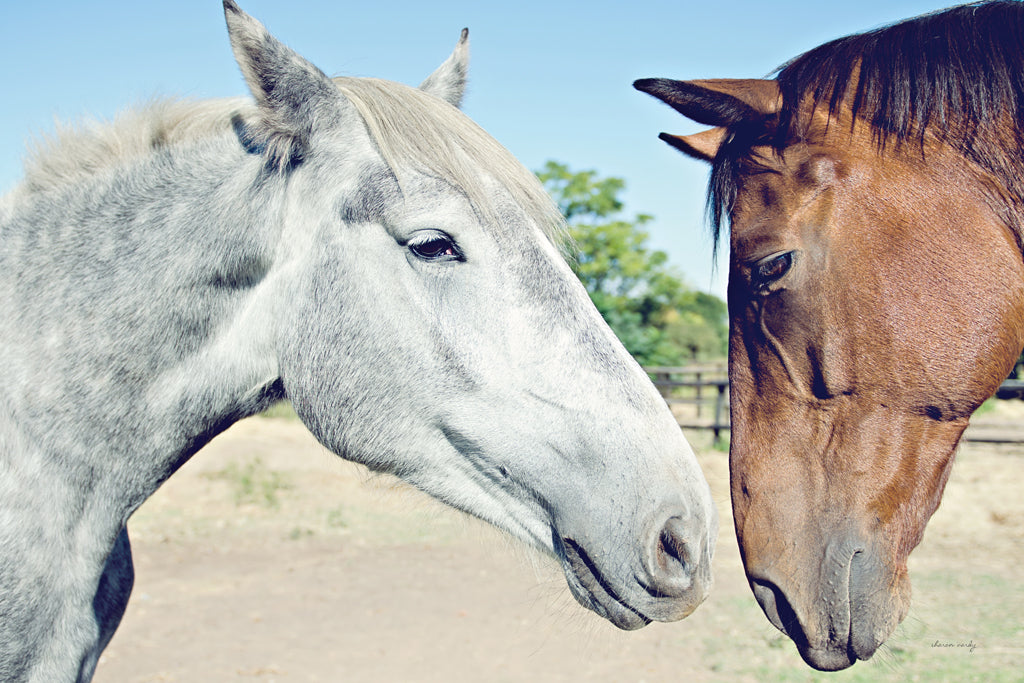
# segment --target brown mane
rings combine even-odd
[[[1024,184],[1020,168],[1024,160],[1024,13],[1024,2],[997,1],[971,4],[914,18],[872,31],[841,38],[812,49],[782,66],[775,77],[782,94],[782,107],[771,126],[752,126],[748,123],[731,126],[729,139],[721,148],[713,168],[707,203],[717,243],[725,217],[729,215],[735,195],[735,164],[755,144],[771,144],[779,148],[800,137],[804,107],[827,107],[830,116],[835,116],[841,107],[848,107],[855,118],[872,125],[880,151],[890,145],[921,144],[931,134],[989,172],[1011,190],[1007,221],[1020,235],[1024,221]]]

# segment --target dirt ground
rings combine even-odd
[[[102,683],[258,681],[504,681],[515,682],[608,681],[1021,680],[1024,671],[1024,446],[966,445],[961,450],[942,505],[910,562],[915,602],[909,617],[875,658],[838,674],[818,675],[803,664],[792,645],[768,623],[753,600],[741,570],[728,507],[726,455],[692,435],[722,515],[714,593],[692,617],[674,624],[654,624],[636,632],[621,632],[574,603],[557,568],[527,554],[481,524],[446,509],[390,479],[374,476],[325,452],[296,420],[256,418],[238,424],[197,455],[134,516],[130,525],[138,578],[125,619],[99,664],[95,680]],[[987,412],[986,420],[1024,423],[1022,404]]]

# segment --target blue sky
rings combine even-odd
[[[240,0],[242,7],[265,23],[273,33],[331,75],[375,76],[416,85],[448,56],[463,26],[471,28],[471,84],[463,109],[533,170],[550,159],[626,180],[626,214],[652,213],[651,245],[666,252],[692,286],[724,296],[727,269],[723,259],[713,275],[711,245],[703,213],[707,168],[660,143],[657,132],[687,133],[697,130],[667,107],[630,88],[636,77],[762,77],[786,60],[824,41],[946,6],[929,0],[860,0],[853,2],[735,0],[656,2],[540,2],[533,0],[497,3],[447,1]],[[172,2],[55,0],[41,3],[8,2],[0,14],[0,52],[4,74],[0,114],[0,192],[17,183],[27,138],[52,129],[54,119],[108,118],[127,105],[158,96],[219,97],[245,93],[244,85],[231,55],[219,0],[176,0]]]

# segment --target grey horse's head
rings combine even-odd
[[[370,79],[332,79],[285,46],[228,0],[225,5],[232,46],[258,106],[235,120],[239,143],[264,159],[267,177],[277,178],[274,197],[253,197],[279,208],[283,228],[269,273],[260,286],[276,315],[270,316],[280,378],[300,417],[323,444],[341,456],[396,475],[450,505],[473,514],[558,557],[576,599],[624,629],[687,616],[707,596],[717,513],[693,454],[659,394],[602,319],[555,246],[563,223],[535,177],[455,107],[462,98],[469,49],[465,32],[451,57],[417,89]]]

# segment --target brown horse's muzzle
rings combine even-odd
[[[909,604],[910,588],[905,571],[886,565],[866,543],[849,536],[847,540],[830,542],[821,557],[803,556],[801,566],[786,569],[785,562],[762,562],[753,557],[747,560],[747,572],[754,595],[771,623],[793,640],[805,661],[816,669],[830,671],[848,668],[858,659],[869,659],[905,616]]]
[[[824,409],[789,412],[775,410],[759,420],[734,420],[730,459],[734,520],[747,576],[755,596],[769,620],[794,641],[806,663],[820,670],[839,670],[871,657],[906,615],[911,598],[906,559],[922,539],[926,523],[936,508],[951,467],[952,455],[967,420],[941,421],[907,411],[894,411],[877,403],[838,399]],[[756,416],[778,405],[760,401],[750,412]],[[756,424],[769,424],[772,429],[755,429]]]

